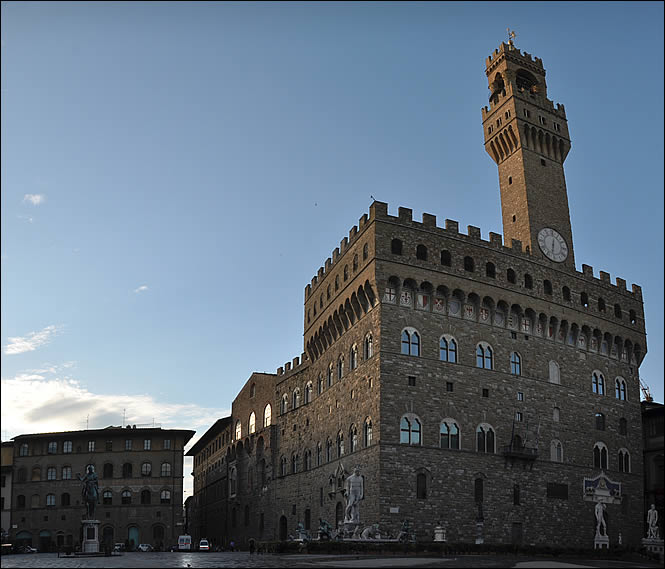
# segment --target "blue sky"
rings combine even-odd
[[[573,148],[565,163],[577,267],[584,263],[643,286],[649,350],[640,372],[657,401],[663,401],[663,6],[660,2],[570,3],[316,3],[2,2],[2,439],[26,432],[102,427],[127,421],[197,429],[197,436],[228,410],[233,397],[253,371],[272,371],[302,352],[303,288],[375,198],[389,203],[390,214],[400,206],[411,207],[417,220],[425,212],[480,227],[483,237],[502,230],[497,168],[484,150],[480,111],[489,99],[483,61],[506,37],[506,27],[517,30],[516,46],[543,59],[550,98],[566,107]]]

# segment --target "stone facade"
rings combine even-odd
[[[209,471],[206,453],[218,452],[218,477],[236,476],[237,484],[226,500],[227,515],[218,540],[281,539],[294,534],[299,521],[315,538],[319,517],[336,527],[344,512],[343,480],[357,465],[365,479],[360,515],[362,525],[379,524],[383,534],[396,535],[406,518],[419,539],[431,539],[438,520],[444,523],[449,541],[472,542],[480,536],[485,542],[594,547],[593,503],[584,500],[584,480],[605,472],[622,486],[622,500],[607,505],[610,542],[636,545],[641,537],[643,468],[638,368],[647,350],[641,289],[601,272],[597,279],[591,266],[575,268],[563,163],[570,146],[564,110],[547,99],[542,63],[504,43],[486,63],[493,102],[483,113],[487,149],[499,166],[505,237],[491,232],[487,241],[473,225],[463,234],[453,219],[439,226],[434,215],[423,214],[422,221],[413,220],[411,209],[400,207],[397,216],[388,215],[387,204],[375,201],[304,290],[304,353],[278,369],[276,374],[253,374],[233,403],[231,435],[212,452],[209,444],[222,434],[215,431],[195,452],[195,478]],[[568,246],[568,255],[553,261],[539,249],[538,234],[545,227],[555,228]],[[272,425],[259,429],[259,418],[271,396]],[[256,414],[256,432],[247,432],[250,413]]]
[[[11,505],[12,483],[13,449],[13,442],[12,441],[2,442],[1,455],[2,484],[1,485],[1,528],[2,542],[6,544],[11,527]]]
[[[95,517],[101,522],[99,534],[101,548],[121,541],[131,550],[141,542],[164,548],[177,543],[177,537],[183,530],[183,450],[195,431],[154,428],[126,427],[21,435],[14,438],[12,510],[12,523],[17,526],[11,533],[12,543],[30,544],[42,551],[81,545],[81,520],[86,516],[81,494],[81,484],[76,475],[86,473],[87,465],[92,464],[99,479],[100,500],[96,507]]]
[[[665,471],[664,467],[665,449],[664,408],[662,404],[654,402],[650,397],[642,403],[642,414],[644,441],[644,503],[645,513],[649,509],[651,504],[655,504],[659,517],[659,534],[662,540],[664,533],[663,529],[665,517]],[[644,531],[644,536],[647,536],[647,527],[645,522]]]

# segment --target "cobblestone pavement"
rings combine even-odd
[[[112,557],[59,558],[56,553],[3,555],[0,562],[2,569],[35,567],[42,568],[110,568],[145,567],[166,568],[185,567],[274,568],[295,568],[326,569],[330,567],[350,568],[417,567],[438,568],[513,568],[517,569],[538,568],[598,568],[615,569],[662,568],[661,564],[638,558],[631,560],[607,560],[564,558],[528,557],[476,555],[448,557],[435,556],[425,557],[392,555],[374,556],[349,555],[343,556],[319,555],[250,555],[246,552],[202,553],[141,553],[135,552]]]

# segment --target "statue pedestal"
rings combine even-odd
[[[437,526],[434,530],[434,542],[446,542],[446,533],[444,528],[439,526]]]
[[[476,523],[476,536],[475,543],[478,544],[483,544],[484,542],[483,532],[484,526],[484,522],[478,521]]]
[[[662,562],[664,555],[664,540],[657,538],[643,538],[641,541],[642,547],[646,549],[647,551],[658,554]]]
[[[601,549],[605,548],[609,549],[609,537],[606,535],[601,535],[597,534],[594,539],[594,549]]]
[[[357,529],[361,522],[348,521],[343,522],[343,538],[348,539],[352,538]]]
[[[101,522],[98,520],[82,520],[81,522],[83,526],[83,532],[82,553],[99,553],[99,527]]]

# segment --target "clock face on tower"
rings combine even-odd
[[[542,228],[538,234],[538,243],[545,256],[551,260],[557,262],[561,262],[565,261],[568,255],[568,248],[564,238],[555,230],[551,228]]]

